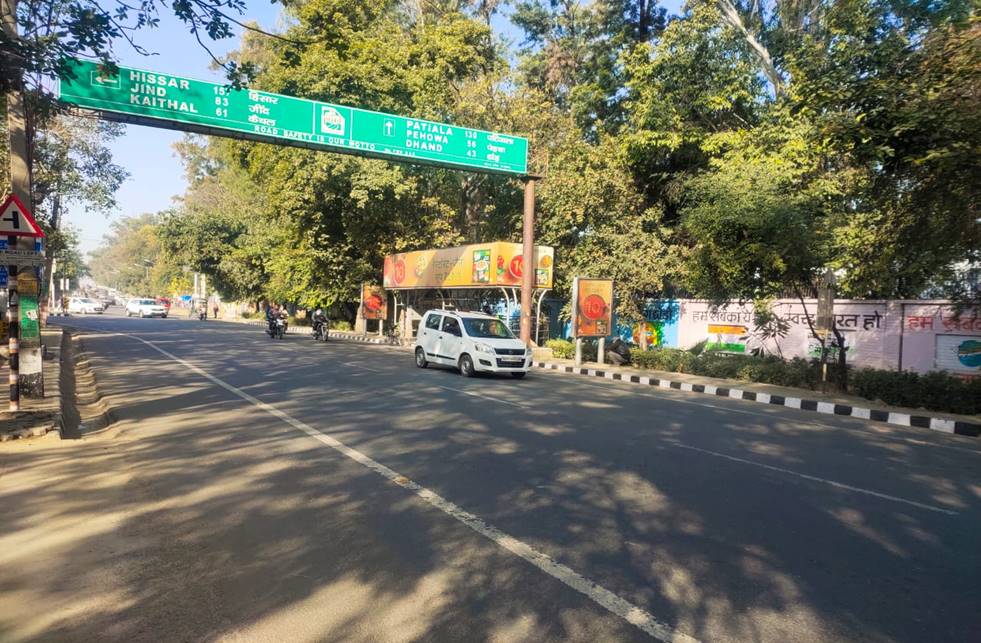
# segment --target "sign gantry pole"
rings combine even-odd
[[[524,181],[524,198],[522,244],[522,273],[520,311],[520,340],[530,347],[533,339],[531,330],[533,294],[537,264],[535,260],[535,235],[534,231],[535,217],[535,189],[537,176],[525,176]]]

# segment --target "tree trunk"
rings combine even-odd
[[[763,73],[772,85],[776,96],[784,95],[784,91],[782,79],[773,62],[769,51],[759,40],[755,34],[751,33],[746,26],[742,16],[730,0],[716,0],[717,6],[722,14],[723,19],[742,34],[747,43],[757,56],[760,62]]]

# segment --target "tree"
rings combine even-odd
[[[511,21],[525,32],[524,48],[520,50],[519,69],[521,80],[530,87],[546,93],[561,108],[569,111],[587,139],[595,142],[601,132],[616,132],[624,123],[624,74],[621,57],[631,52],[636,46],[644,44],[659,36],[665,25],[665,11],[657,6],[656,0],[602,0],[591,3],[583,3],[576,0],[524,0],[516,5]]]
[[[148,0],[135,4],[119,0],[106,3],[95,0],[23,0],[16,5],[19,37],[13,40],[5,33],[0,34],[0,91],[5,93],[13,87],[16,80],[26,76],[32,83],[35,90],[43,92],[41,79],[73,74],[70,62],[73,58],[89,58],[111,67],[116,63],[115,49],[122,41],[143,55],[149,53],[138,43],[138,31],[159,26],[161,10],[170,13],[186,26],[205,52],[226,68],[232,80],[241,81],[251,70],[232,61],[218,61],[208,48],[208,42],[233,37],[235,25],[255,31],[256,27],[244,24],[235,17],[243,15],[246,5],[245,0],[191,0],[169,3],[158,0]]]
[[[171,282],[182,273],[182,267],[173,264],[161,250],[159,227],[160,215],[151,214],[122,218],[113,224],[111,232],[106,235],[101,246],[91,254],[91,275],[98,283],[115,288],[127,293],[145,296],[159,296],[172,294],[169,288]]]

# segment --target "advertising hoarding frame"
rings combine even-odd
[[[575,339],[608,337],[613,331],[612,325],[613,309],[613,299],[615,291],[615,280],[607,279],[583,277],[575,277],[573,281],[572,298],[572,334]],[[581,326],[579,317],[581,313],[579,301],[579,297],[584,284],[601,284],[605,287],[608,283],[609,301],[604,303],[608,304],[609,309],[605,316],[606,320],[606,332],[600,333],[601,328],[597,323],[597,332],[592,334],[584,334],[580,332]],[[598,293],[590,293],[591,296]],[[593,321],[598,323],[599,319]]]
[[[362,318],[366,320],[383,320],[387,319],[387,292],[381,285],[364,283],[362,285],[361,312]],[[369,300],[377,296],[381,303],[377,309],[372,310],[373,307],[368,305]]]

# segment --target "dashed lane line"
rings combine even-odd
[[[793,476],[807,480],[822,483],[837,488],[919,508],[948,515],[956,516],[959,512],[890,495],[803,473],[718,452],[676,442],[670,442],[674,447],[693,451],[731,461]]]

